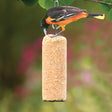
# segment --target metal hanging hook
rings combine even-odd
[[[59,6],[59,1],[58,0],[54,0],[54,7]],[[56,35],[57,26],[58,25],[52,25],[52,27],[54,30],[54,31]]]
[[[59,6],[59,1],[58,0],[54,0],[54,6]]]

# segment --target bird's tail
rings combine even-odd
[[[104,19],[105,17],[105,15],[100,13],[88,13],[88,16],[86,17],[91,18]]]

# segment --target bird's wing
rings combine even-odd
[[[57,7],[51,8],[48,12],[48,17],[49,15],[52,19],[53,18],[52,22],[57,22],[62,21],[66,19],[70,18],[76,15],[81,13],[82,12],[86,12],[86,10],[80,9],[76,7],[66,6],[60,6],[62,7]]]
[[[54,20],[51,22],[57,22],[65,20],[74,16],[80,13],[68,13],[70,14],[65,14],[58,17]]]

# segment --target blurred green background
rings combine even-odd
[[[39,5],[32,7],[28,7],[24,5],[21,1],[13,0],[0,0],[0,112],[112,112],[112,49],[112,23],[109,21],[107,13],[105,20],[88,19],[83,19],[68,25],[65,32],[62,34],[67,38],[68,42],[68,51],[67,55],[68,61],[68,97],[66,102],[43,102],[41,94],[41,76],[42,62],[41,58],[42,54],[42,48],[41,44],[44,34],[40,27],[40,22],[41,18],[46,14],[46,10],[42,9]],[[82,0],[76,0],[72,5],[83,9],[87,9],[89,12],[93,12],[104,13],[100,7],[97,3],[89,2]],[[49,28],[48,32],[53,34],[53,30]]]

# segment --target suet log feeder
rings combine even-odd
[[[61,36],[51,37],[51,35],[47,35],[43,38],[42,45],[42,99],[45,101],[65,101],[67,96],[67,41],[65,37]]]

